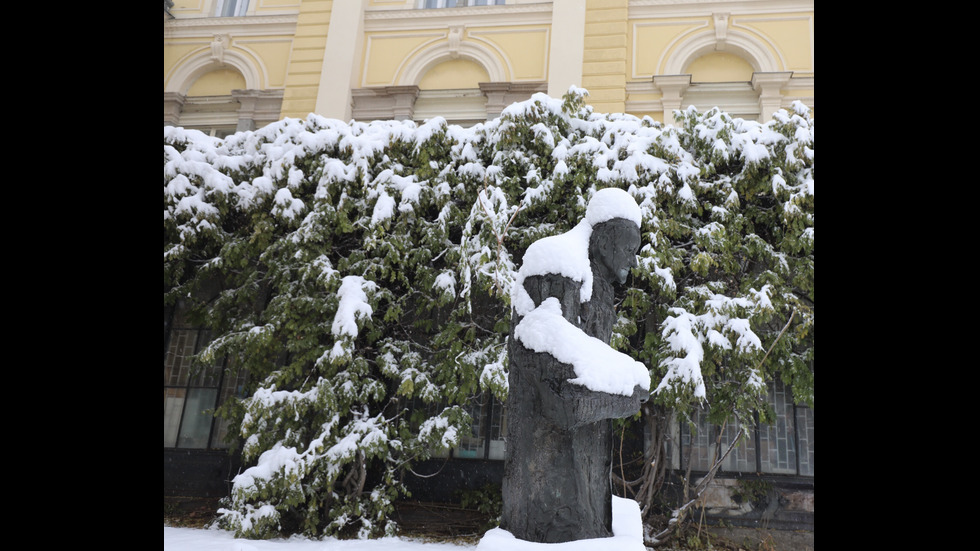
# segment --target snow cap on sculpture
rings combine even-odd
[[[622,218],[633,221],[640,228],[642,221],[642,213],[634,198],[627,191],[617,188],[606,188],[596,192],[588,204],[585,217],[589,224],[593,227],[603,222],[616,218]]]

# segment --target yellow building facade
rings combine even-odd
[[[164,4],[164,124],[203,129],[215,135],[256,128],[283,118],[305,118],[311,113],[342,120],[407,119],[421,121],[438,115],[463,126],[498,116],[504,107],[540,91],[558,98],[572,86],[585,88],[595,111],[646,116],[670,124],[675,109],[718,107],[737,117],[765,121],[776,111],[798,100],[814,108],[814,1],[810,0],[175,0]]]

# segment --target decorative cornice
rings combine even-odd
[[[798,90],[796,89],[810,90],[814,88],[814,76],[795,76],[795,74],[783,88],[787,90]]]
[[[185,18],[164,21],[164,38],[197,37],[204,35],[225,34],[233,33],[236,37],[263,34],[294,34],[299,15],[278,15],[272,16],[214,17]]]
[[[357,120],[370,119],[383,119],[406,120],[412,119],[414,112],[414,104],[420,92],[419,86],[393,86],[351,89],[352,112],[351,116]]]
[[[547,91],[547,82],[535,81],[531,82],[479,82],[479,88],[487,98],[487,118],[491,119],[499,116],[505,107],[515,102],[527,100],[534,93]]]
[[[458,25],[475,26],[494,26],[524,24],[551,24],[552,8],[551,2],[544,3],[490,6],[479,6],[452,8],[381,10],[366,9],[364,17],[365,31],[394,30],[410,30],[432,28],[444,28]]]
[[[744,4],[753,4],[794,3],[806,3],[813,4],[813,0],[629,0],[629,6],[658,5],[671,5],[678,6],[700,4],[717,4],[721,5]]]
[[[725,12],[734,15],[761,13],[788,13],[814,10],[814,0],[629,0],[629,18],[676,16]]]
[[[429,9],[419,8],[404,9],[366,8],[365,13],[366,19],[396,19],[465,16],[478,17],[492,15],[534,12],[552,13],[552,2],[541,2],[528,4],[513,4],[486,6],[479,6],[444,8],[433,8]]]

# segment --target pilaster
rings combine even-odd
[[[352,117],[359,120],[413,120],[415,101],[419,94],[419,87],[415,85],[406,85],[404,86],[394,86],[352,89],[351,93],[353,107],[346,120]]]
[[[351,119],[353,98],[351,91],[356,84],[355,75],[355,68],[361,56],[364,39],[364,11],[367,0],[344,0],[334,2],[329,25],[324,56],[315,103],[315,112],[326,117],[347,120]]]
[[[663,115],[665,124],[677,124],[673,116],[673,110],[680,110],[684,92],[690,87],[692,75],[688,74],[680,75],[661,75],[652,77],[654,84],[660,91],[662,95]]]
[[[283,95],[282,90],[231,90],[231,96],[239,102],[237,131],[253,130],[278,120],[282,105]]]
[[[547,95],[561,98],[572,86],[582,86],[585,39],[586,13],[586,0],[563,0],[552,3],[553,12],[552,17],[548,72],[548,84]]]
[[[174,126],[178,125],[179,118],[186,100],[186,95],[176,92],[164,92],[164,125]]]
[[[769,121],[774,113],[782,107],[782,88],[788,84],[793,72],[757,72],[753,74],[751,82],[753,89],[760,93],[759,101],[760,111],[760,122],[765,122]]]
[[[487,98],[487,120],[499,117],[503,109],[512,103],[529,99],[532,94],[539,92],[546,92],[549,88],[549,84],[542,82],[521,82],[515,83],[504,82],[500,83],[479,83],[480,89]]]

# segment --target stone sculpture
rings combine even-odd
[[[500,528],[525,541],[555,543],[612,536],[611,456],[613,419],[635,414],[649,395],[649,374],[644,365],[608,347],[616,317],[614,306],[614,285],[624,283],[631,268],[636,266],[636,255],[640,242],[640,210],[630,195],[623,190],[608,188],[596,193],[587,208],[585,219],[567,233],[537,241],[528,249],[515,287],[513,320],[509,349],[508,439],[502,492],[503,506]]]

